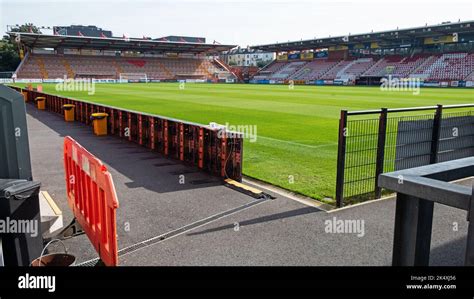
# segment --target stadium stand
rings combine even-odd
[[[249,79],[252,78],[258,73],[259,69],[257,66],[233,66],[229,67],[229,69],[238,79],[241,82],[247,82],[248,84]]]
[[[290,63],[286,62],[281,62],[274,60],[276,61],[274,61],[263,68],[260,71],[254,78],[262,80],[267,80],[271,78],[275,74],[279,73],[282,69],[284,67],[288,65]]]
[[[363,73],[364,76],[368,76],[381,77],[391,73],[395,70],[396,66],[398,66],[404,59],[403,57],[396,55],[392,56],[385,57],[379,60]]]
[[[352,60],[341,60],[331,69],[322,76],[322,79],[329,80],[335,79],[338,75],[339,74],[341,74],[345,69],[349,68],[352,63]]]
[[[474,21],[420,27],[339,37],[331,37],[255,46],[250,49],[277,53],[276,59],[258,71],[251,71],[237,68],[233,69],[218,59],[218,55],[237,47],[233,45],[205,44],[203,38],[170,37],[155,39],[108,38],[84,37],[27,33],[8,32],[13,41],[19,39],[26,55],[13,76],[19,79],[44,79],[71,78],[124,79],[133,82],[147,80],[176,80],[191,79],[216,82],[242,82],[279,84],[294,80],[294,84],[341,85],[379,85],[382,77],[392,76],[400,78],[418,78],[432,86],[458,86],[474,87],[474,47],[472,42],[474,37]]]
[[[421,78],[425,77],[428,77],[423,75],[425,72],[433,63],[438,57],[437,55],[432,55],[434,56],[429,56],[424,59],[421,64],[408,74],[409,77],[416,77]]]
[[[269,79],[279,79],[283,80],[287,79],[298,70],[307,64],[307,62],[303,61],[296,61],[294,62],[290,62],[286,64],[277,71],[270,75]]]
[[[431,80],[457,80],[467,78],[471,74],[474,69],[474,54],[462,53],[445,53],[447,54],[436,55],[429,58],[430,63],[424,65],[422,69],[417,70],[416,75],[424,79]]]
[[[336,78],[337,79],[352,79],[352,80],[357,78],[364,72],[374,64],[374,59],[372,58],[359,58],[359,59],[351,61],[351,62],[337,73]]]
[[[219,53],[232,49],[236,45],[226,45],[218,43],[206,44],[204,39],[196,38],[195,42],[184,39],[177,41],[162,41],[149,38],[123,38],[102,36],[100,37],[38,34],[40,33],[9,32],[10,38],[20,46],[25,55],[12,78],[26,81],[42,79],[48,82],[54,82],[58,79],[69,78],[88,78],[114,80],[122,80],[126,77],[127,82],[167,80],[173,81],[180,80],[189,80],[219,82],[235,82],[236,77],[225,63],[217,58]]]
[[[199,79],[213,79],[230,74],[223,64],[211,59],[199,58],[169,58],[147,57],[125,57],[103,56],[73,55],[32,54],[27,57],[17,72],[17,78],[30,78],[53,79],[66,77],[69,78],[97,78],[118,79],[121,73],[145,73],[149,79],[159,79],[163,80],[170,79],[190,78]]]
[[[410,57],[397,55],[383,57],[379,59],[371,57],[361,58],[356,59],[350,58],[344,60],[316,59],[310,62],[304,61],[275,61],[260,71],[254,78],[257,80],[286,80],[290,79],[295,80],[334,80],[338,79],[343,80],[355,80],[361,77],[381,77],[390,75],[403,78],[414,77],[426,80],[473,80],[474,74],[474,53],[446,53],[436,55],[420,54],[416,54]]]
[[[417,82],[425,83],[430,87],[474,87],[474,21],[461,21],[456,22],[444,22],[440,24],[385,31],[355,34],[356,35],[319,37],[312,39],[281,42],[251,46],[250,50],[266,52],[275,52],[278,59],[256,74],[249,82],[265,84],[287,84],[289,80],[295,80],[295,84],[336,85],[380,85],[382,77],[393,76],[397,78],[418,78]]]
[[[364,73],[363,76],[371,76],[380,77],[384,76],[391,75],[398,77],[407,77],[416,71],[421,69],[431,62],[434,58],[428,55],[418,54],[411,57],[405,57],[397,55],[384,57],[375,64]]]
[[[331,61],[327,59],[318,59],[310,62],[303,67],[294,74],[291,78],[295,80],[311,80],[320,79],[322,75],[326,73],[338,63],[338,61]]]
[[[474,70],[469,74],[471,75],[469,75],[464,79],[467,81],[474,81]]]

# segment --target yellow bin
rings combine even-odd
[[[36,100],[37,106],[37,108],[40,110],[45,110],[46,98],[44,97],[36,97],[35,102]]]
[[[75,119],[75,105],[71,104],[64,104],[63,106],[64,114],[64,118],[66,122],[73,122]]]
[[[24,96],[24,101],[27,102],[28,102],[28,92],[24,91],[23,93],[22,91],[23,98]]]
[[[93,122],[93,130],[95,135],[100,136],[107,135],[107,120],[108,114],[106,113],[94,113],[90,116]]]

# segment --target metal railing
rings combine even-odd
[[[464,262],[466,266],[474,266],[474,216],[473,212],[474,206],[473,187],[466,181],[474,175],[474,157],[470,157],[446,162],[387,173],[380,175],[379,185],[397,192],[394,233],[392,266],[429,266],[434,206],[435,203],[467,211],[468,230]]]
[[[336,205],[341,208],[344,204],[379,198],[382,196],[383,190],[378,184],[378,176],[382,173],[472,156],[474,155],[474,119],[473,110],[474,104],[436,106],[393,109],[384,108],[377,110],[355,111],[341,111],[339,126],[337,167],[336,190]]]

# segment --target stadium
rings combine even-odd
[[[205,38],[194,38],[194,42],[186,42],[183,36],[176,42],[161,38],[154,40],[33,34],[10,32],[11,39],[18,39],[24,58],[13,76],[16,83],[53,83],[68,79],[92,78],[99,83],[93,96],[85,92],[63,91],[58,94],[70,97],[94,100],[99,103],[206,124],[216,122],[221,124],[252,125],[259,129],[259,142],[246,142],[243,171],[247,176],[330,203],[335,197],[337,145],[337,120],[341,109],[355,110],[428,106],[439,104],[467,104],[472,102],[471,89],[474,83],[473,21],[421,27],[268,45],[254,46],[256,50],[276,53],[276,59],[261,69],[248,81],[250,85],[188,85],[181,93],[175,92],[178,87],[172,84],[136,84],[147,82],[226,83],[243,82],[219,56],[220,52],[228,51],[236,46],[198,43]],[[417,80],[413,87],[425,88],[419,97],[409,87],[400,94],[361,86],[380,86],[382,78],[407,79]],[[56,95],[54,84],[45,84],[44,91]],[[362,92],[369,99],[380,98],[374,101],[357,100]],[[134,93],[133,100],[115,93]],[[181,101],[187,102],[186,109],[178,108]],[[395,94],[404,101],[392,100]],[[331,98],[337,103],[324,103]],[[283,115],[292,110],[294,115]],[[349,86],[343,89],[331,86]]]
[[[171,28],[165,37],[130,37],[89,25],[56,25],[48,27],[9,25],[2,45],[9,44],[20,58],[14,70],[0,73],[0,142],[0,179],[23,180],[0,184],[0,200],[10,199],[11,185],[38,182],[35,220],[41,220],[42,230],[38,238],[28,237],[17,245],[7,234],[3,258],[0,230],[0,264],[41,266],[45,249],[57,239],[75,254],[75,265],[84,266],[295,265],[368,266],[457,266],[474,264],[474,229],[472,189],[474,146],[474,20],[453,22],[322,37],[240,47],[237,43],[209,42],[205,35],[180,35]],[[459,231],[452,233],[452,223],[459,223]],[[16,261],[14,255],[29,252]]]

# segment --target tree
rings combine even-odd
[[[34,33],[41,34],[41,32],[38,27],[31,23],[26,23],[26,24],[15,27],[11,29],[11,32],[17,32]]]
[[[4,39],[0,42],[0,72],[14,71],[17,67],[20,62],[20,60],[17,49],[16,45],[15,45],[8,40],[7,42],[4,37]]]
[[[9,35],[4,35],[2,40],[0,40],[0,72],[10,71],[14,71],[17,67],[20,61],[18,50],[18,45],[15,41],[11,39]],[[20,32],[41,33],[39,29],[31,23],[28,23],[11,29],[11,32]]]

